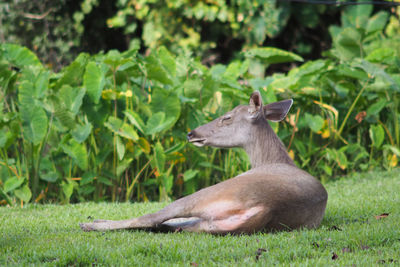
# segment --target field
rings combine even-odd
[[[180,233],[151,233],[142,231],[82,232],[77,223],[95,219],[123,219],[158,210],[167,203],[88,203],[64,205],[28,205],[23,208],[15,207],[0,207],[0,265],[14,266],[37,265],[53,266],[57,265],[92,266],[110,265],[133,266],[180,265],[184,266],[235,265],[262,265],[267,266],[278,265],[311,266],[335,265],[340,266],[368,266],[385,264],[398,265],[400,260],[400,168],[387,172],[369,172],[331,181],[325,184],[329,197],[326,215],[320,228],[313,230],[304,230],[245,236],[214,236],[206,234]]]

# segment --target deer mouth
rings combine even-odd
[[[206,141],[206,139],[204,138],[195,138],[197,139],[192,139],[188,141],[196,146],[201,147],[205,145]]]

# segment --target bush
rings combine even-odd
[[[295,105],[285,124],[272,124],[298,165],[322,180],[330,179],[346,173],[380,167],[388,169],[397,166],[400,154],[399,113],[398,95],[400,83],[400,41],[396,32],[398,27],[393,20],[387,25],[389,15],[383,11],[371,16],[371,6],[356,6],[346,9],[341,27],[332,27],[333,49],[325,53],[325,58],[307,62],[285,74],[276,74],[264,78],[261,71],[255,76],[248,66],[258,66],[265,68],[275,63],[303,61],[298,55],[271,47],[262,47],[243,51],[242,58],[227,65],[218,64],[208,68],[186,53],[176,57],[164,47],[152,50],[146,58],[139,54],[137,47],[122,53],[115,51],[93,55],[82,53],[70,64],[57,73],[47,70],[29,49],[13,44],[1,44],[0,49],[0,82],[1,86],[0,115],[0,194],[3,202],[11,204],[18,200],[23,202],[105,200],[117,201],[140,200],[163,200],[184,195],[233,176],[250,168],[247,158],[243,150],[198,149],[186,144],[186,132],[213,119],[240,103],[246,103],[252,90],[260,90],[265,103],[284,98],[294,98]]]

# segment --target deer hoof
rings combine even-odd
[[[80,223],[79,225],[82,230],[86,232],[97,230],[93,227],[95,225],[92,223]]]

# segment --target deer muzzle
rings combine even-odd
[[[192,131],[188,133],[187,137],[188,141],[196,146],[201,147],[205,145],[206,143],[206,138],[202,138],[196,137],[196,133],[193,131]]]

